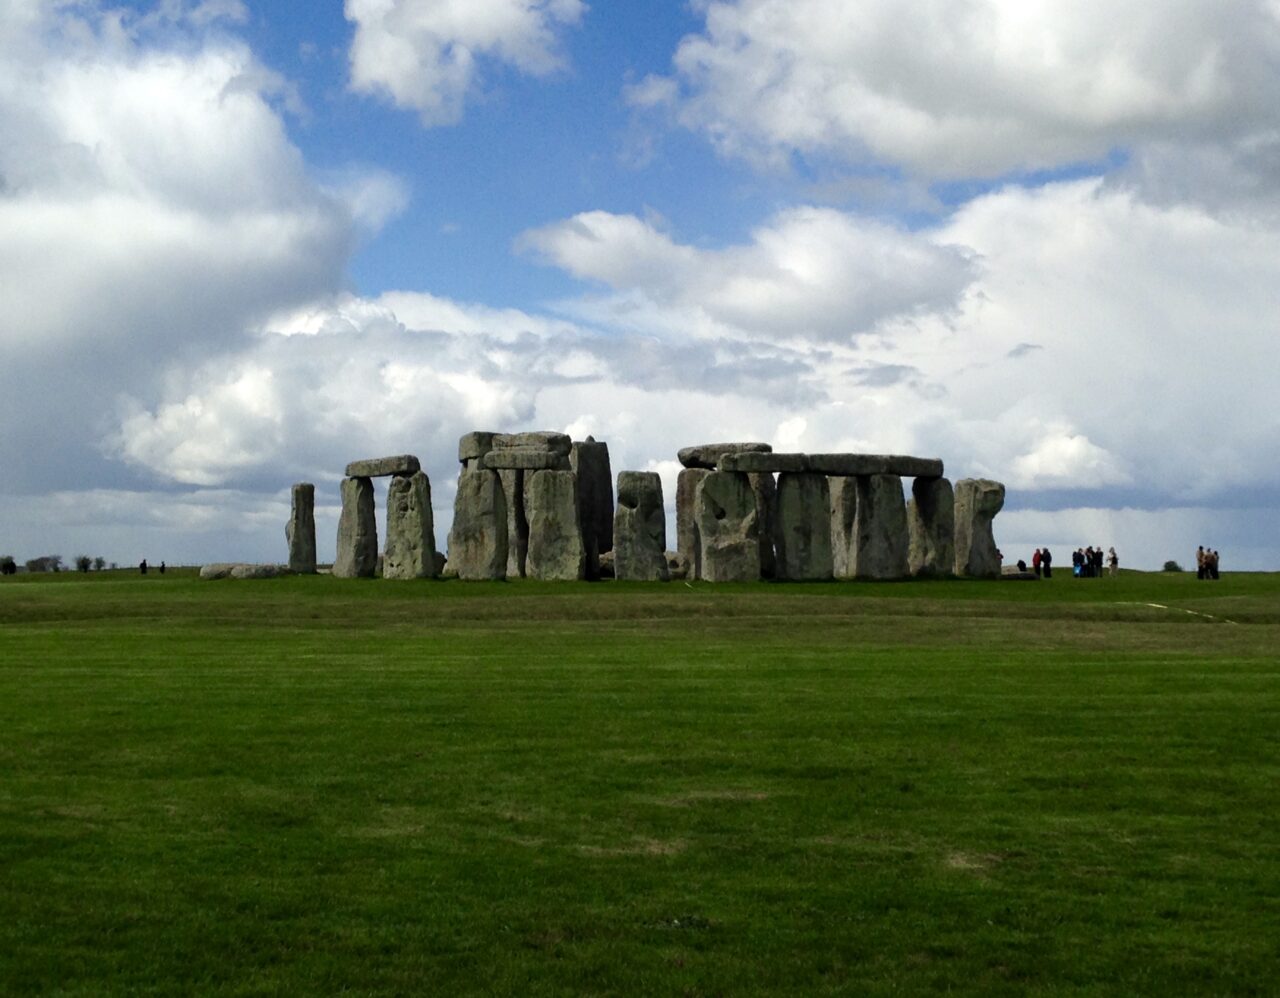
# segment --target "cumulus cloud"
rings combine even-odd
[[[355,91],[387,95],[398,107],[416,110],[426,125],[454,124],[461,118],[467,99],[479,84],[481,69],[486,62],[508,65],[529,75],[544,76],[563,66],[558,49],[558,31],[578,23],[587,7],[579,0],[406,0],[345,0],[346,18],[357,26],[350,53],[351,82]]]
[[[998,0],[946,3],[924,0],[702,0],[705,30],[683,39],[673,59],[679,98],[659,77],[628,90],[637,106],[673,105],[681,123],[704,132],[723,152],[768,161],[799,153],[903,165],[913,173],[946,178],[989,176],[1101,159],[1118,147],[1161,141],[1219,143],[1275,131],[1280,113],[1272,97],[1280,80],[1280,33],[1275,5],[1268,0],[1120,0],[1062,3]]]

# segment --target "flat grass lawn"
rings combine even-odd
[[[173,572],[11,578],[0,583],[0,992],[7,994],[931,994],[1275,994],[1280,992],[1280,575],[1239,574],[1200,584],[1192,576],[1127,573],[1115,580],[737,586],[346,581],[323,577],[207,583]]]

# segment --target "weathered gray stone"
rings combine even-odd
[[[393,456],[355,461],[347,465],[345,473],[348,478],[368,478],[394,476],[408,476],[420,471],[420,463],[417,457],[410,455]]]
[[[453,521],[448,544],[448,564],[457,577],[464,580],[495,580],[505,578],[508,556],[507,508],[502,484],[496,472],[486,469],[463,470],[459,476]]]
[[[777,480],[777,505],[774,526],[774,545],[776,553],[776,575],[779,579],[793,581],[824,581],[832,578],[833,566],[829,485],[826,476],[810,473],[782,473]]]
[[[773,453],[743,452],[723,455],[718,463],[718,470],[733,472],[764,473],[796,473],[808,471],[810,466],[808,456],[800,453]]]
[[[569,455],[538,448],[516,448],[493,449],[481,458],[484,467],[495,470],[518,470],[527,471],[548,470],[567,471],[571,470]]]
[[[526,568],[529,577],[542,580],[570,581],[584,578],[585,554],[582,541],[576,477],[572,471],[540,470],[527,476],[525,488],[525,509],[529,526],[529,535]]]
[[[857,546],[856,517],[858,491],[856,478],[835,476],[829,478],[831,533],[833,560],[833,573],[836,579],[854,579]]]
[[[389,579],[435,578],[438,574],[435,556],[435,545],[430,483],[426,474],[419,472],[409,477],[397,476],[391,479],[388,490],[386,529],[387,534],[383,563],[383,577]]]
[[[698,486],[695,497],[695,512],[701,544],[701,578],[714,582],[757,581],[761,576],[759,526],[755,496],[746,474],[716,471],[706,475]]]
[[[677,548],[688,560],[687,579],[701,579],[701,544],[695,506],[697,488],[711,471],[704,468],[685,468],[679,472],[677,483],[676,510]]]
[[[518,469],[505,469],[498,472],[506,502],[508,549],[506,576],[510,578],[525,578],[528,540],[528,525],[524,502],[525,481],[528,473]]]
[[[342,509],[337,532],[337,553],[332,571],[333,576],[345,578],[375,577],[378,558],[378,544],[375,514],[373,485],[369,477],[345,478],[341,484]]]
[[[908,576],[908,551],[909,543],[905,501],[900,476],[886,475],[857,476],[857,506],[855,514],[856,548],[854,554],[854,575],[860,579],[892,580]]]
[[[269,564],[229,563],[218,563],[202,566],[199,575],[200,580],[216,580],[229,578],[238,579],[265,579],[294,574],[286,566]]]
[[[572,446],[571,438],[566,434],[554,431],[529,431],[517,433],[499,433],[494,435],[492,445],[495,450],[519,449],[549,451],[566,457],[570,454]]]
[[[599,578],[599,556],[613,549],[614,508],[612,472],[607,444],[588,436],[587,440],[573,443],[570,458],[571,467],[577,477],[585,562],[585,577],[593,580]]]
[[[465,463],[482,457],[493,449],[493,440],[497,434],[489,431],[474,431],[463,435],[459,440],[458,451],[458,461]]]
[[[908,504],[909,551],[908,564],[910,575],[921,577],[935,577],[953,574],[955,558],[954,529],[954,491],[948,479],[916,477],[912,486],[912,498]]]
[[[907,456],[838,453],[834,454],[808,454],[809,470],[832,476],[896,475],[900,477],[942,477],[944,464],[941,460]]]
[[[234,563],[211,563],[201,567],[199,577],[202,580],[218,580],[230,577],[232,569],[236,567]]]
[[[682,552],[669,550],[665,553],[670,581],[690,579],[690,563],[688,557]]]
[[[776,575],[776,561],[773,532],[776,514],[777,494],[773,473],[756,473],[747,475],[755,496],[761,552],[761,576],[765,579],[773,579]]]
[[[614,553],[615,577],[620,580],[645,581],[669,581],[669,573],[666,557],[666,526],[660,475],[653,472],[624,471],[618,474],[618,501],[614,525],[615,548]]]
[[[756,452],[769,453],[772,449],[770,444],[757,442],[737,442],[735,443],[718,443],[697,445],[681,449],[678,453],[678,458],[682,466],[689,469],[715,470],[722,455],[734,453]]]
[[[314,514],[314,500],[315,486],[311,483],[297,483],[292,488],[291,516],[286,526],[286,537],[289,551],[288,566],[293,573],[314,574],[316,570],[316,538]]]
[[[440,577],[444,575],[447,563],[447,558],[443,552],[436,550],[434,555],[435,577]]]
[[[962,576],[996,578],[1001,574],[1001,562],[992,532],[992,521],[1003,506],[1005,498],[1005,487],[999,482],[982,479],[966,479],[955,483],[954,527],[955,547],[955,574]]]

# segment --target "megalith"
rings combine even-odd
[[[909,553],[908,566],[911,575],[919,577],[935,577],[953,574],[955,559],[955,516],[954,491],[950,482],[945,478],[918,477],[912,483],[912,497],[908,504]]]
[[[309,574],[316,573],[316,539],[314,513],[314,502],[315,486],[311,483],[296,483],[292,488],[291,516],[286,526],[286,536],[289,551],[288,566],[291,572]]]
[[[607,444],[588,436],[586,440],[573,442],[570,454],[570,465],[577,478],[577,483],[585,563],[585,577],[594,580],[599,578],[599,556],[613,550],[614,513],[613,480]]]
[[[774,546],[776,553],[776,578],[789,581],[824,581],[833,578],[830,493],[826,475],[803,472],[780,474],[777,481],[776,508],[773,525]]]
[[[506,505],[508,548],[506,574],[508,578],[525,578],[528,540],[528,525],[524,503],[525,480],[527,472],[522,469],[502,469],[497,472],[502,485]]]
[[[955,575],[975,577],[998,577],[1001,572],[1001,560],[993,537],[992,520],[1004,505],[1005,487],[999,482],[983,479],[967,479],[955,483],[954,495]]]
[[[437,570],[430,483],[425,473],[419,471],[410,476],[396,476],[391,478],[388,489],[383,578],[390,579],[433,578],[438,574]]]
[[[683,468],[677,478],[676,514],[677,550],[686,557],[688,564],[687,578],[692,580],[701,579],[701,543],[695,508],[696,493],[700,484],[712,471],[704,468]]]
[[[905,578],[908,573],[908,531],[905,501],[900,475],[874,474],[856,477],[857,503],[855,514],[855,529],[854,576],[860,579],[888,580]]]
[[[833,576],[838,579],[854,579],[858,535],[855,526],[858,494],[856,478],[847,476],[830,476],[829,480],[831,537],[833,560]]]
[[[526,572],[529,577],[549,581],[570,581],[583,578],[585,561],[581,530],[576,477],[572,471],[539,470],[528,475],[525,488],[525,507],[529,528]]]
[[[499,580],[505,578],[508,556],[507,512],[505,496],[497,472],[483,468],[468,468],[459,475],[453,522],[448,545],[448,565],[462,580]]]
[[[773,474],[769,472],[748,473],[748,478],[755,496],[760,543],[761,571],[762,578],[771,579],[777,575],[776,562],[774,528],[777,500],[777,489]]]
[[[367,477],[345,478],[341,484],[342,507],[337,532],[337,550],[332,572],[334,576],[343,578],[372,577],[377,573],[378,545],[372,480]]]
[[[669,581],[669,571],[666,555],[666,524],[660,475],[653,472],[622,471],[618,477],[618,502],[614,522],[614,576],[619,580],[646,581]]]
[[[746,473],[716,471],[707,474],[698,486],[695,497],[695,516],[699,533],[701,556],[701,578],[714,582],[755,581],[761,578],[759,526],[755,495]]]

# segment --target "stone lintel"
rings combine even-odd
[[[717,467],[719,471],[753,473],[798,473],[810,470],[809,458],[806,454],[794,453],[739,452],[725,454],[720,457]]]
[[[496,448],[483,456],[483,467],[494,470],[521,470],[534,471],[541,470],[570,471],[571,467],[568,453],[560,453],[537,447],[514,447],[504,449]]]
[[[346,466],[345,478],[368,478],[394,476],[411,476],[421,470],[419,459],[411,454],[354,461]]]
[[[516,433],[500,433],[493,435],[492,446],[494,450],[505,450],[514,449],[548,451],[558,455],[569,456],[572,445],[571,438],[566,434],[553,431],[529,431]],[[505,466],[489,463],[490,467],[500,468]],[[550,470],[562,470],[558,468]]]
[[[709,470],[715,470],[721,457],[728,454],[751,453],[768,453],[773,450],[770,444],[758,442],[732,442],[696,445],[684,448],[678,452],[678,459],[684,468],[699,468]]]
[[[808,456],[809,470],[831,476],[861,476],[885,474],[911,478],[939,478],[943,476],[943,464],[942,460],[898,455],[880,455],[845,453],[830,454],[812,454]]]
[[[459,440],[458,451],[458,461],[465,462],[482,457],[492,449],[494,437],[499,434],[489,431],[474,431],[463,435]]]

